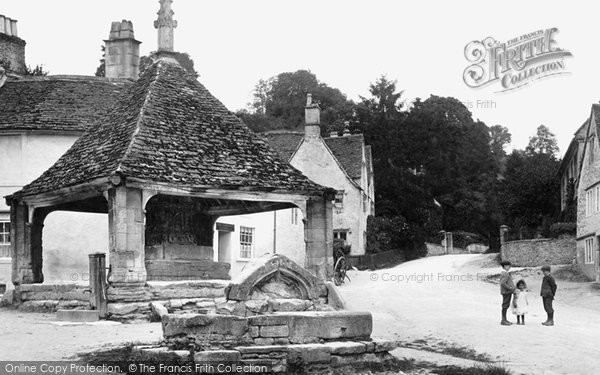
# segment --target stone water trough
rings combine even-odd
[[[163,341],[160,346],[143,346],[134,348],[134,353],[147,360],[176,360],[200,366],[208,372],[219,372],[218,365],[263,366],[261,373],[286,373],[300,370],[301,373],[326,373],[334,368],[379,365],[391,360],[389,352],[397,346],[395,342],[383,341],[373,341],[371,337],[373,322],[370,312],[352,312],[343,310],[334,286],[324,283],[309,272],[283,255],[270,255],[254,261],[247,266],[240,276],[225,288],[226,300],[215,313],[166,314],[162,316]]]

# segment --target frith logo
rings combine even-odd
[[[512,39],[507,42],[501,43],[490,37],[486,38],[481,41],[473,41],[466,45],[464,52],[465,58],[472,64],[466,68],[463,74],[464,81],[469,87],[478,88],[498,81],[502,87],[498,92],[507,91],[522,87],[538,79],[568,73],[565,68],[564,58],[572,56],[569,51],[559,48],[554,38],[558,31],[557,27],[544,30],[540,30]]]

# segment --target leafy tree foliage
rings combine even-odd
[[[246,110],[242,110],[237,113],[254,131],[262,131],[276,129],[301,129],[304,122],[304,108],[306,104],[306,97],[308,93],[312,94],[313,100],[321,106],[321,126],[322,134],[327,134],[331,131],[343,131],[343,122],[350,118],[354,104],[339,90],[331,87],[324,83],[320,82],[312,72],[305,70],[299,70],[295,72],[285,72],[266,80],[260,80],[256,86],[253,95],[253,99]]]
[[[539,154],[539,153],[544,154],[555,156],[558,154],[559,149],[557,145],[557,141],[555,135],[551,132],[549,128],[544,125],[541,125],[537,128],[536,135],[530,138],[529,143],[525,151],[530,155]]]
[[[526,230],[530,232],[541,232],[547,229],[560,210],[560,201],[559,197],[560,185],[556,176],[560,163],[552,153],[532,151],[529,147],[526,151],[516,150],[508,157],[505,176],[500,194],[502,202],[503,215],[507,224],[515,231]],[[551,150],[546,147],[538,150]]]

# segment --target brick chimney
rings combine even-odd
[[[20,74],[26,73],[25,54],[25,48],[26,42],[18,37],[17,25],[17,21],[7,17],[0,15],[0,66],[4,67],[9,72]]]
[[[317,104],[312,102],[312,96],[309,92],[307,95],[307,100],[305,108],[305,137],[314,136],[320,136],[320,108]]]
[[[131,21],[123,20],[120,22],[112,22],[109,39],[105,41],[105,77],[110,78],[122,78],[137,79],[139,75],[139,65],[140,61],[139,52],[139,46],[142,42],[135,40],[133,26]]]

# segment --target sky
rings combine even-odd
[[[589,115],[592,103],[600,101],[600,49],[596,46],[600,30],[596,14],[583,2],[526,1],[483,2],[479,1],[393,1],[313,0],[293,1],[271,0],[175,0],[172,5],[178,25],[175,31],[175,50],[190,53],[203,84],[232,111],[246,107],[257,82],[284,72],[305,69],[312,71],[320,81],[339,89],[353,100],[369,95],[368,86],[383,74],[395,81],[408,102],[433,95],[455,97],[467,105],[475,117],[490,126],[498,124],[508,127],[513,137],[511,148],[524,148],[540,124],[546,125],[556,134],[561,154],[565,152],[573,134]],[[108,36],[111,22],[125,19],[133,21],[136,38],[141,41],[141,56],[155,50],[157,35],[153,25],[159,6],[158,0],[1,0],[0,14],[18,20],[19,36],[26,40],[26,63],[31,66],[42,64],[52,74],[93,75],[101,57],[100,47]],[[472,41],[492,37],[503,42],[537,30],[558,27],[555,39],[560,48],[570,51],[574,55],[564,60],[568,74],[554,76],[533,82],[522,89],[499,93],[498,84],[475,89],[467,86],[463,80],[463,72],[470,64],[464,56],[465,46]]]

